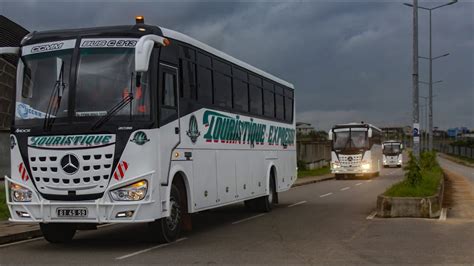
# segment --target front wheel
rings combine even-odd
[[[173,184],[171,188],[170,199],[170,215],[150,223],[149,225],[153,236],[155,238],[162,243],[169,243],[175,241],[178,237],[181,231],[183,208],[184,205],[180,196],[179,189]]]
[[[70,242],[73,238],[75,234],[77,229],[75,224],[65,223],[40,223],[40,229],[44,237],[48,242],[57,244],[59,243],[63,243]]]

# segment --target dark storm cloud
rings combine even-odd
[[[411,124],[411,10],[403,5],[401,1],[365,1],[242,2],[142,2],[138,3],[118,2],[52,2],[36,1],[20,2],[0,2],[0,12],[31,30],[101,26],[132,23],[136,14],[145,15],[147,23],[159,25],[180,31],[273,74],[294,83],[297,89],[296,93],[298,120],[312,122],[315,126],[325,129],[336,123],[366,120],[381,126]],[[450,56],[434,62],[434,80],[443,79],[443,83],[435,86],[435,125],[446,127],[465,125],[474,128],[473,110],[474,90],[473,69],[474,28],[473,1],[460,1],[460,3],[433,12],[433,55],[451,52]],[[427,55],[427,14],[420,12],[420,55]],[[420,60],[420,80],[428,80],[428,63]],[[435,5],[441,2],[420,1],[424,6]],[[427,95],[427,86],[421,85],[421,95]]]

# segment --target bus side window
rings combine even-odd
[[[161,77],[161,96],[160,94],[161,99],[160,104],[161,102],[160,115],[160,123],[163,124],[177,118],[177,96],[177,76],[175,70],[169,70],[165,67],[161,72],[160,79]]]

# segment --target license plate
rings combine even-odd
[[[83,217],[87,217],[88,211],[87,213],[87,208],[58,208],[57,211],[57,216],[60,217],[79,218]]]

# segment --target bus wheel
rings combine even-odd
[[[162,218],[151,223],[150,224],[151,231],[154,238],[157,238],[159,242],[164,243],[169,243],[175,241],[179,235],[181,230],[183,209],[182,208],[183,204],[181,200],[180,193],[177,187],[173,183],[171,187],[170,200],[170,216]]]
[[[342,174],[335,174],[335,178],[336,180],[340,180],[344,178],[344,175]]]
[[[44,223],[40,223],[40,228],[43,235],[46,240],[51,243],[63,243],[70,242],[73,238],[76,232],[76,226],[75,224],[65,223],[50,223],[46,224]]]
[[[277,195],[274,177],[273,172],[270,178],[269,192],[269,195],[264,196],[257,199],[257,205],[258,211],[263,212],[270,212],[272,209],[273,203],[275,203],[277,199]]]

